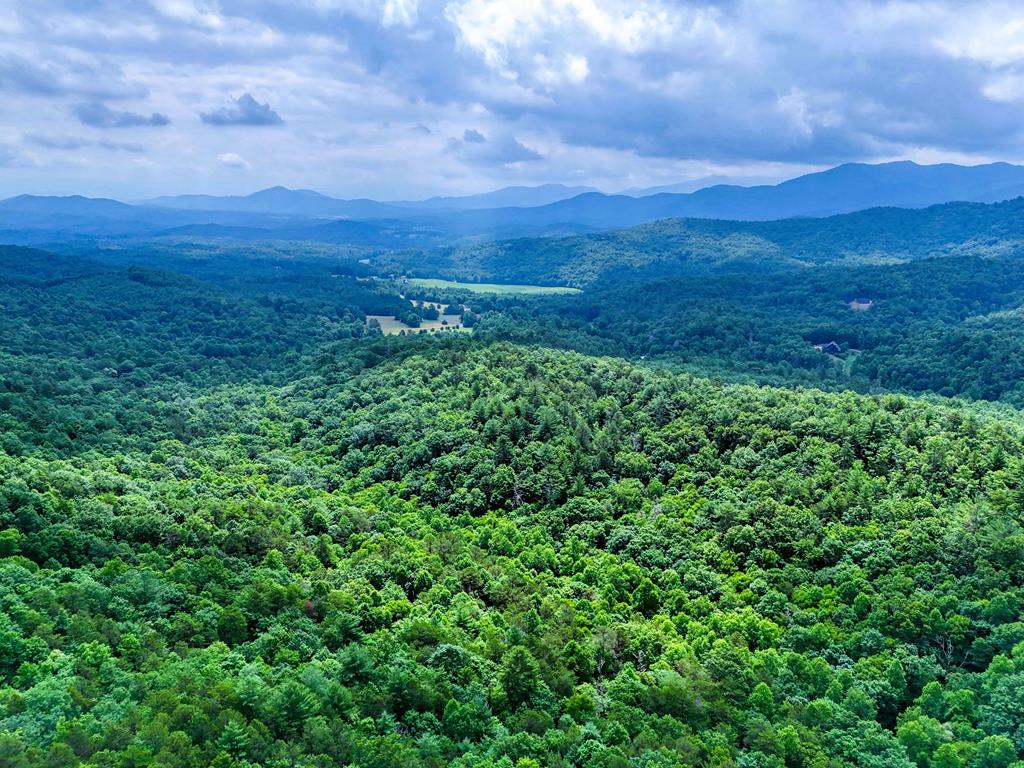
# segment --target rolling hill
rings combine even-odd
[[[536,208],[513,208],[465,212],[459,215],[459,223],[467,228],[519,223],[537,225],[569,222],[602,228],[625,227],[665,218],[684,217],[762,221],[798,217],[821,217],[878,207],[918,208],[952,201],[995,202],[1009,200],[1024,194],[1024,167],[1001,163],[968,167],[949,164],[923,165],[905,161],[878,165],[845,164],[823,172],[805,175],[779,184],[748,187],[717,185],[684,194],[660,193],[642,197],[590,193]]]
[[[439,196],[420,201],[403,201],[390,203],[398,207],[421,210],[470,210],[506,207],[533,207],[545,205],[572,198],[582,194],[598,192],[594,187],[569,186],[558,184],[545,184],[536,187],[520,186],[505,187],[492,192],[462,196]]]
[[[233,237],[296,239],[295,229],[311,226],[314,220],[388,221],[387,229],[424,230],[438,233],[450,243],[471,240],[580,233],[623,228],[676,217],[760,222],[797,218],[818,218],[880,207],[914,209],[953,201],[988,203],[1010,200],[1024,193],[1024,167],[1001,163],[969,167],[946,164],[922,166],[909,162],[876,165],[848,164],[774,185],[747,187],[716,185],[685,194],[662,193],[639,197],[611,195],[559,185],[508,188],[480,195],[389,203],[366,199],[340,200],[312,191],[274,187],[246,196],[192,195],[158,198],[135,206],[106,198],[17,196],[0,202],[0,231],[7,242],[32,243],[91,237],[153,236],[180,226],[213,225],[236,228]],[[398,248],[423,245],[400,238],[383,245]],[[334,238],[345,226],[324,229]]]
[[[277,186],[243,196],[185,195],[156,198],[141,202],[139,207],[176,210],[201,211],[227,211],[305,217],[379,218],[393,216],[401,211],[398,207],[367,199],[339,200],[311,190],[295,190]]]
[[[286,188],[279,185],[244,196],[187,195],[161,197],[141,202],[141,206],[181,210],[238,211],[311,217],[387,218],[444,212],[509,207],[532,207],[550,204],[596,190],[590,187],[571,187],[559,184],[547,184],[534,187],[520,186],[508,187],[485,193],[462,196],[438,196],[423,200],[383,202],[367,199],[337,199],[311,190]]]
[[[794,269],[833,264],[891,263],[952,254],[990,255],[1024,248],[1024,198],[995,204],[951,203],[920,209],[879,208],[825,218],[789,219],[763,222],[704,219],[670,219],[619,230],[558,238],[525,238],[448,247],[387,257],[380,263],[390,270],[403,269],[412,274],[475,281],[531,283],[581,287],[628,272],[661,275]]]

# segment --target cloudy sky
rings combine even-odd
[[[970,162],[1024,159],[1024,9],[1019,3],[792,0],[276,0],[0,0],[0,195],[34,193],[106,195],[127,199],[182,192],[244,193],[275,184],[313,188],[330,194],[394,199],[547,182],[594,185],[609,191],[716,175],[777,179],[844,161],[897,159]]]

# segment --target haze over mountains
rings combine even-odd
[[[1024,197],[992,204],[953,202],[920,209],[878,208],[820,218],[794,218],[769,221],[743,221],[673,218],[622,229],[563,237],[521,238],[452,245],[416,253],[403,253],[382,257],[378,264],[390,272],[471,282],[558,285],[585,288],[603,279],[618,282],[639,276],[688,275],[723,273],[763,273],[841,265],[894,264],[945,256],[993,257],[1019,252],[1024,241]]]
[[[847,164],[773,185],[752,186],[716,185],[683,194],[638,189],[633,195],[609,195],[587,188],[553,184],[536,187],[513,187],[465,197],[437,197],[420,201],[341,200],[310,190],[274,187],[244,196],[187,195],[158,198],[133,204],[103,198],[19,196],[0,201],[0,228],[7,241],[26,243],[79,238],[182,234],[254,239],[322,240],[328,242],[357,242],[388,247],[418,247],[468,237],[494,238],[578,233],[632,226],[671,217],[760,221],[800,217],[821,217],[878,207],[919,208],[946,202],[999,202],[1024,195],[1024,167],[1005,163],[971,166],[896,162],[876,165]]]
[[[773,184],[778,182],[778,178],[770,178],[751,176],[730,176],[717,174],[684,181],[647,187],[632,187],[621,190],[618,194],[634,197],[644,197],[662,193],[691,193],[709,187],[723,185],[747,187]]]
[[[581,186],[567,186],[560,184],[546,184],[534,187],[512,186],[486,193],[457,197],[435,197],[420,201],[395,202],[390,204],[398,207],[407,208],[439,210],[467,210],[502,207],[534,207],[553,203],[587,193],[601,193],[596,188]]]
[[[526,211],[518,210],[466,213],[464,219],[474,216],[483,224],[484,216],[508,224],[516,222],[538,225],[566,222],[604,228],[630,226],[660,219],[679,217],[742,220],[770,220],[797,217],[821,217],[877,207],[918,208],[945,202],[997,202],[1024,195],[1024,167],[1003,163],[967,167],[950,164],[924,166],[905,161],[878,165],[846,164],[823,172],[805,175],[779,184],[750,187],[719,185],[684,194],[663,193],[637,198],[621,195],[612,196],[590,193]]]
[[[320,217],[371,218],[389,218],[407,216],[413,211],[452,211],[507,207],[535,207],[598,191],[590,187],[570,187],[559,184],[548,184],[535,187],[508,187],[491,192],[459,197],[433,197],[425,200],[413,201],[382,202],[364,198],[347,200],[333,198],[311,190],[300,189],[294,190],[279,186],[266,189],[244,196],[183,195],[162,197],[140,202],[140,206],[182,210],[239,211],[258,213]]]
[[[511,187],[487,193],[462,197],[437,197],[422,201],[381,202],[365,199],[341,200],[310,191],[275,187],[242,197],[219,197],[200,195],[164,197],[142,203],[149,207],[195,210],[225,210],[317,216],[325,215],[377,218],[407,215],[409,210],[443,212],[513,208],[540,208],[535,214],[551,221],[567,214],[567,222],[618,208],[624,218],[674,216],[760,220],[805,216],[825,216],[879,206],[920,207],[948,201],[994,202],[1024,195],[1024,167],[1003,163],[974,166],[948,164],[924,165],[903,161],[876,165],[852,163],[771,185],[745,186],[707,183],[691,191],[669,191],[684,188],[686,184],[635,190],[628,194],[608,195],[592,188],[552,184],[535,187]]]

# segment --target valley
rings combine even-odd
[[[1019,616],[1024,606],[1023,256],[1017,245],[1018,202],[905,210],[877,209],[833,218],[759,223],[668,220],[625,230],[410,248],[378,244],[189,236],[69,239],[39,248],[0,246],[0,752],[11,766],[258,765],[424,767],[646,766],[887,768],[1011,766],[1024,720],[1013,703],[1024,674]]]
[[[543,295],[580,293],[579,289],[565,287],[534,285],[499,284],[491,283],[470,283],[428,278],[408,278],[409,284],[426,289],[465,291],[472,293],[478,293],[502,295]]]
[[[0,17],[0,768],[1024,768],[1024,5],[993,0],[722,1],[718,0],[2,0]]]

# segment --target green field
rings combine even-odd
[[[580,293],[579,289],[567,287],[531,285],[477,283],[466,283],[439,279],[411,278],[407,281],[413,285],[426,288],[447,289],[462,289],[477,293],[489,293],[505,295],[517,294],[532,295],[557,294],[567,294]]]
[[[444,315],[437,320],[422,320],[420,326],[414,327],[410,326],[391,315],[367,315],[367,323],[374,320],[378,322],[384,335],[397,335],[404,330],[408,334],[421,332],[452,331],[460,331],[467,332],[471,329],[462,326],[460,315]],[[441,321],[447,321],[447,325]]]

